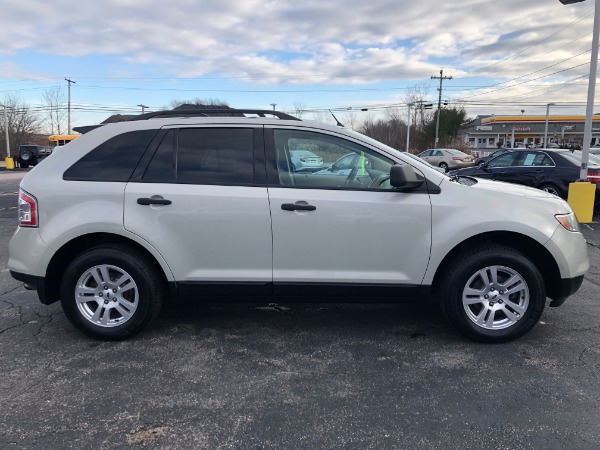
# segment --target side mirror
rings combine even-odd
[[[390,182],[391,186],[399,190],[405,190],[407,191],[415,189],[423,184],[424,180],[419,180],[412,166],[407,164],[403,165],[395,165],[391,167],[390,174]]]

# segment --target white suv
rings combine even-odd
[[[302,120],[274,111],[227,110],[229,118],[209,110],[183,117],[185,111],[146,114],[135,120],[98,127],[72,142],[31,171],[21,182],[18,228],[10,243],[9,267],[13,277],[36,289],[44,305],[60,300],[66,315],[78,329],[98,339],[125,339],[139,332],[157,316],[164,299],[191,295],[199,301],[230,300],[345,301],[377,302],[419,298],[439,299],[449,322],[471,339],[488,342],[506,341],[523,335],[538,322],[548,297],[556,307],[579,288],[589,266],[586,244],[569,204],[545,191],[492,181],[445,176],[429,165],[346,128]],[[323,159],[324,170],[315,173],[293,171],[290,152],[305,148]],[[324,169],[347,154],[355,155],[345,176]]]

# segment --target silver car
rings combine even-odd
[[[445,171],[461,168],[470,167],[474,165],[474,160],[472,156],[458,150],[452,149],[429,149],[419,154],[418,156],[430,164],[441,168]]]

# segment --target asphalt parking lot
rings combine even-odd
[[[466,341],[449,328],[435,305],[251,304],[219,305],[184,301],[168,305],[148,331],[129,341],[112,343],[91,340],[73,329],[57,304],[46,306],[7,273],[7,245],[16,224],[16,191],[24,170],[0,173],[0,449],[226,448],[308,448],[531,449],[600,449],[600,216],[583,230],[588,240],[591,268],[580,291],[559,308],[547,308],[538,327],[518,341],[500,345],[483,345]]]

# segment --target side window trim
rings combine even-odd
[[[262,187],[266,187],[267,183],[266,178],[266,166],[265,146],[264,125],[258,125],[246,126],[242,124],[238,124],[230,126],[224,126],[216,124],[204,125],[198,124],[184,126],[178,125],[171,125],[162,127],[159,133],[151,143],[136,169],[133,176],[130,181],[141,183],[163,183],[163,181],[148,180],[144,180],[143,177],[162,142],[165,137],[170,131],[174,131],[173,157],[174,169],[176,171],[178,136],[180,130],[185,129],[251,129],[253,132],[252,155],[253,173],[253,182],[236,184],[234,186]],[[230,185],[230,183],[213,183],[209,184],[195,183],[175,179],[170,181],[164,181],[164,183],[175,184],[221,185]],[[176,178],[177,173],[173,174]]]

